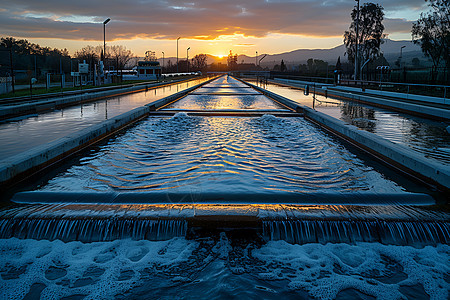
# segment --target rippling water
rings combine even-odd
[[[278,118],[268,115],[258,118],[208,117],[188,116],[182,112],[171,118],[150,117],[131,130],[102,147],[99,151],[81,160],[80,164],[74,166],[50,181],[42,190],[146,191],[157,190],[165,190],[200,193],[204,190],[222,192],[230,192],[261,191],[282,191],[301,192],[330,190],[337,191],[371,190],[381,192],[402,190],[396,184],[383,178],[381,174],[367,166],[358,158],[305,120],[298,118]]]
[[[443,122],[435,121],[370,106],[350,101],[340,100],[332,98],[326,98],[322,96],[316,96],[318,100],[314,102],[314,108],[319,111],[358,127],[359,128],[376,134],[392,142],[404,145],[418,152],[426,157],[450,166],[450,134],[446,129],[450,124]],[[313,102],[312,95],[305,96],[302,90],[281,86],[274,84],[263,85],[263,87],[271,91],[293,100],[301,104],[309,107],[313,107]]]

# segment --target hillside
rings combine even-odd
[[[318,59],[326,61],[334,65],[340,55],[342,62],[348,61],[345,55],[345,45],[341,45],[330,49],[301,49],[278,54],[267,55],[261,62],[261,66],[271,68],[276,64],[280,64],[282,59],[288,65],[293,65],[304,64],[310,58]],[[381,46],[381,50],[385,57],[391,65],[397,60],[400,55],[400,50],[402,46],[406,46],[403,49],[403,61],[408,63],[415,57],[419,58],[421,62],[427,61],[422,52],[419,46],[414,44],[410,41],[396,41],[387,39]],[[255,57],[244,55],[238,55],[238,63],[255,63]],[[214,56],[208,54],[208,64],[219,62],[226,64],[227,62],[226,58],[220,59]],[[173,64],[176,60],[176,57],[165,58],[166,64],[169,59]],[[259,55],[258,59],[263,56]],[[158,60],[162,63],[162,59]],[[180,60],[185,59],[180,57]]]

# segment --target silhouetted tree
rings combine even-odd
[[[433,64],[432,80],[436,80],[437,68],[442,58],[445,63],[448,72],[450,72],[450,0],[426,0],[431,8],[431,12],[424,14],[423,12],[417,22],[413,23],[412,30],[412,36],[414,44],[419,44],[425,56],[430,57]]]
[[[285,62],[284,64],[284,60],[281,61],[280,70],[281,72],[285,72],[287,68],[286,67]]]
[[[348,31],[345,31],[344,36],[344,43],[346,47],[346,54],[350,62],[355,63],[356,49],[356,41],[358,41],[358,58],[363,58],[358,60],[360,63],[369,59],[376,59],[380,54],[380,47],[383,42],[382,38],[386,37],[383,33],[384,29],[384,25],[382,24],[384,17],[383,7],[377,4],[371,3],[364,3],[360,8],[359,21],[357,18],[357,8],[355,7],[352,11],[351,15],[352,21]],[[358,21],[358,36],[356,36],[356,22]]]
[[[199,71],[203,71],[207,66],[207,55],[205,54],[197,54],[192,60],[192,65],[194,70]]]
[[[127,47],[120,45],[114,45],[110,47],[110,52],[111,58],[115,65],[117,71],[118,70],[123,70],[128,62],[134,57],[134,55],[131,50],[125,48]]]

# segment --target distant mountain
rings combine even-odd
[[[305,64],[309,58],[324,60],[334,65],[340,55],[342,62],[346,62],[347,58],[345,55],[346,50],[343,44],[330,49],[301,49],[278,54],[267,55],[261,62],[261,66],[271,68],[276,64],[280,64],[283,59],[286,65],[292,65]],[[416,45],[410,41],[396,41],[387,39],[381,46],[381,51],[390,64],[393,65],[400,55],[400,49],[404,46],[402,51],[403,61],[409,63],[416,57],[423,63],[429,60],[421,52],[420,46]],[[255,63],[255,57],[250,57],[246,55],[238,55],[238,63]],[[227,57],[220,59],[220,58],[208,54],[208,64],[220,62],[226,64],[227,62]],[[175,57],[165,58],[165,64],[169,59],[173,63],[177,62]],[[262,55],[258,55],[258,60],[264,56]],[[180,57],[179,60],[185,60],[185,57]],[[162,59],[158,59],[162,64]]]

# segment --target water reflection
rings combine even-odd
[[[392,142],[404,145],[421,154],[425,157],[450,166],[450,133],[445,129],[449,124],[395,112],[354,102],[316,95],[316,100],[314,106],[316,110],[353,125],[359,128],[376,134]],[[284,86],[269,83],[264,87],[268,90],[276,93],[309,107],[313,107],[313,95],[305,96],[302,90]]]
[[[42,190],[148,191],[155,190],[166,190],[172,192],[189,192],[194,195],[200,195],[204,191],[227,192],[249,192],[262,191],[271,192],[286,191],[290,192],[331,191],[348,192],[358,190],[368,190],[376,192],[401,191],[402,189],[362,162],[354,155],[303,119],[266,116],[259,118],[203,117],[191,117],[184,114],[179,114],[171,118],[163,118],[151,117],[117,139],[102,147],[100,151],[82,159],[80,163],[50,181]]]

